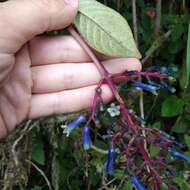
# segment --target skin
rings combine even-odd
[[[15,129],[16,125],[26,119],[30,119],[64,113],[79,111],[89,107],[93,97],[96,85],[101,77],[99,73],[89,57],[75,40],[70,36],[48,37],[35,37],[46,31],[50,31],[64,28],[72,23],[78,9],[78,0],[11,0],[0,4],[0,95],[0,138],[6,137],[11,132]],[[112,73],[116,73],[126,70],[141,70],[140,62],[136,59],[128,59],[120,58],[114,59],[109,58],[102,60],[107,69]],[[103,98],[106,103],[112,99],[112,93],[106,85],[103,88]]]

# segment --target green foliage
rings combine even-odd
[[[190,136],[186,135],[185,136],[185,142],[189,149],[190,149]]]
[[[132,57],[141,58],[140,54],[136,47],[131,30],[126,20],[119,14],[115,11],[111,9],[96,1],[88,0],[81,0],[80,3],[79,12],[75,20],[75,25],[80,33],[91,47],[92,47],[99,52],[106,55],[122,57]]]
[[[182,113],[184,105],[184,102],[176,96],[172,95],[173,96],[170,96],[167,98],[166,99],[163,103],[162,106],[162,116],[165,117],[173,117],[178,115]]]
[[[44,165],[45,163],[45,159],[44,146],[42,138],[40,136],[36,136],[33,140],[32,156],[32,159],[39,164]]]
[[[187,48],[186,63],[186,77],[185,88],[187,88],[189,83],[190,71],[190,24],[189,22],[188,35]]]
[[[189,190],[190,189],[190,185],[181,177],[177,177],[173,179],[173,182],[177,184],[180,188],[182,190]]]
[[[35,187],[30,190],[42,190],[42,187],[38,186],[35,186]]]

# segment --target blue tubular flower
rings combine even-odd
[[[137,88],[144,90],[145,90],[152,93],[152,94],[157,95],[157,92],[156,91],[161,88],[156,85],[148,84],[147,84],[137,81],[133,81],[133,85]]]
[[[89,150],[90,149],[92,144],[91,145],[90,132],[90,126],[85,126],[83,130],[83,146],[85,150]]]
[[[169,154],[170,152],[171,156],[175,157],[188,162],[189,164],[190,162],[190,157],[183,154],[179,152],[174,149],[169,149]]]
[[[187,146],[184,144],[180,143],[176,141],[175,137],[174,137],[167,133],[161,130],[160,129],[160,134],[166,138],[172,141],[173,141],[174,145],[180,147],[180,148],[184,148]]]
[[[112,146],[109,150],[108,154],[108,158],[105,164],[105,172],[110,175],[113,175],[115,167],[115,163],[116,153],[114,148]]]
[[[162,80],[161,79],[161,83],[165,89],[172,93],[175,93],[176,91],[177,90],[173,87],[169,85],[165,82]]]
[[[136,189],[137,190],[147,190],[144,185],[143,185],[141,181],[139,181],[139,179],[135,176],[131,176],[131,180],[133,184]]]
[[[166,138],[170,140],[175,141],[175,137],[174,137],[167,133],[161,130],[160,129],[160,134]]]
[[[84,115],[80,115],[82,116],[78,116],[80,117],[76,119],[72,121],[72,122],[65,126],[63,126],[64,130],[63,133],[65,133],[67,137],[69,136],[72,131],[82,123],[84,123],[86,121],[86,117]]]
[[[161,85],[155,82],[149,80],[148,82],[150,86],[151,85],[152,85],[158,88],[159,90],[161,87]]]

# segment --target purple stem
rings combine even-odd
[[[115,85],[113,81],[114,75],[111,75],[106,69],[102,63],[101,63],[93,52],[93,51],[75,29],[72,25],[68,28],[68,29],[72,36],[78,41],[81,46],[87,53],[93,61],[94,62],[102,77],[102,81],[108,85],[115,98],[119,104],[121,108],[122,115],[121,118],[126,122],[127,122],[129,128],[132,130],[133,134],[134,134],[138,133],[139,129],[133,121],[130,115],[130,114],[126,108],[124,102],[120,96]],[[137,142],[135,139],[134,143],[137,147],[144,160],[146,164],[151,170],[148,172],[150,176],[154,182],[154,186],[155,190],[159,190],[160,189],[160,185],[162,182],[162,180],[152,168],[152,163],[151,159],[148,154],[143,145],[143,143]],[[145,72],[138,72],[135,78],[137,78],[141,76],[150,77],[154,77],[162,79],[165,78],[158,73],[157,72],[153,73]],[[98,97],[96,93],[95,95],[92,107],[92,114],[88,122],[87,123],[94,119],[93,118],[95,113],[96,105]],[[130,76],[132,80],[134,76],[129,75],[127,79],[128,80],[129,80]],[[122,134],[118,133],[119,140],[122,136]],[[128,76],[125,73],[124,77]],[[114,76],[119,76],[119,74]],[[122,76],[124,75],[120,75],[120,77]],[[115,138],[117,138],[116,135]]]

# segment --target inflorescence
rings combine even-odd
[[[110,107],[106,110],[110,117],[118,118],[112,127],[108,128],[106,137],[110,147],[108,151],[107,160],[104,165],[104,169],[107,175],[114,175],[115,169],[123,169],[125,174],[128,176],[134,186],[138,190],[144,190],[148,189],[159,190],[164,186],[171,190],[179,189],[168,180],[175,174],[175,168],[167,163],[167,158],[163,156],[165,152],[170,154],[172,158],[180,159],[190,163],[190,158],[177,150],[184,147],[184,145],[176,141],[176,138],[159,129],[155,128],[149,128],[145,127],[146,123],[144,119],[136,115],[136,114],[133,110],[128,108],[121,100],[116,98],[116,103],[112,103]],[[111,85],[115,84],[115,82],[122,81],[128,84],[130,87],[145,91],[157,95],[159,90],[163,88],[174,94],[175,90],[169,83],[175,79],[169,75],[172,71],[176,73],[177,69],[173,67],[169,68],[163,67],[152,67],[143,72],[133,71],[111,75],[109,80],[113,82]],[[82,115],[63,128],[68,137],[72,131],[77,127],[83,125],[83,146],[85,150],[89,150],[93,146],[93,141],[92,139],[94,126],[98,123],[100,124],[100,113],[106,109],[102,99],[102,93],[101,86],[108,82],[104,79],[102,79],[95,90],[95,93],[90,112]],[[148,145],[153,145],[161,150],[160,155],[153,159],[151,157],[147,149]],[[113,85],[111,89],[117,89]]]

